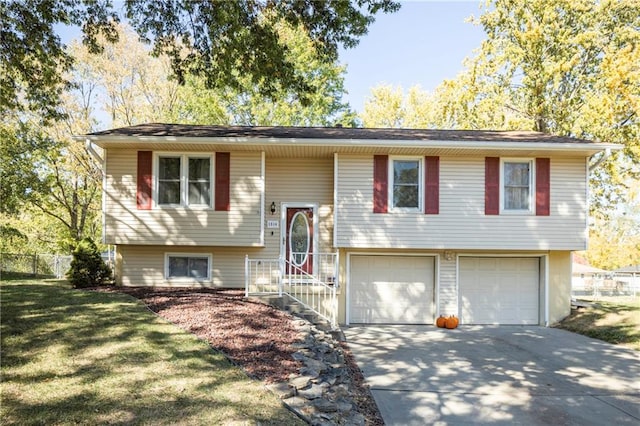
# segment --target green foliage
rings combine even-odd
[[[265,96],[248,75],[240,77],[242,87],[238,89],[207,89],[205,80],[198,78],[189,78],[186,84],[178,89],[178,100],[175,104],[176,121],[197,124],[226,124],[267,126],[271,125],[290,126],[332,126],[338,123],[348,126],[354,125],[355,115],[343,100],[345,67],[330,61],[318,54],[312,41],[301,27],[294,27],[284,22],[273,23],[280,42],[287,47],[286,57],[293,65],[295,74],[308,81],[313,90],[302,98],[294,91],[274,82],[275,97]]]
[[[60,94],[69,86],[62,73],[70,68],[73,62],[57,34],[57,25],[83,25],[85,43],[95,52],[100,48],[96,41],[96,36],[103,33],[111,42],[115,39],[111,23],[118,20],[109,0],[60,0],[56,1],[42,0],[29,1],[19,0],[11,0],[0,3],[0,38],[2,45],[0,52],[0,114],[4,116],[9,111],[25,112],[30,111],[38,114],[42,120],[59,119],[64,115],[58,110]]]
[[[84,288],[102,285],[109,282],[112,278],[112,272],[101,257],[96,245],[90,238],[85,238],[79,242],[76,248],[73,252],[73,259],[67,277],[74,288]]]
[[[0,253],[10,253],[14,252],[14,247],[19,246],[28,241],[28,237],[18,228],[8,223],[4,223],[0,220]],[[0,213],[0,219],[3,216]],[[19,254],[23,251],[18,251]]]
[[[614,270],[622,267],[640,264],[640,185],[629,185],[630,187],[626,195],[626,202],[618,207],[615,215],[596,215],[590,229],[589,240],[589,248],[584,254],[590,265],[607,270]]]
[[[288,46],[281,42],[275,22],[286,22],[295,27],[303,28],[308,38],[313,41],[313,49],[330,63],[336,60],[339,46],[353,47],[364,34],[378,12],[392,12],[399,9],[400,5],[389,0],[362,0],[356,3],[350,1],[320,2],[312,0],[267,2],[245,1],[223,2],[204,2],[161,0],[151,2],[144,0],[133,0],[126,3],[127,15],[136,31],[147,41],[153,41],[155,54],[167,54],[171,59],[173,69],[179,81],[184,81],[187,73],[205,78],[207,88],[228,89],[243,91],[247,79],[262,95],[276,99],[281,89],[290,90],[302,98],[314,92],[313,82],[297,72],[295,65],[288,53]]]
[[[44,182],[39,178],[38,172],[47,154],[56,147],[56,142],[45,135],[35,123],[22,120],[7,115],[0,122],[0,201],[0,213],[17,213],[22,209],[25,203],[32,199],[34,195],[45,190]]]
[[[338,46],[353,47],[366,32],[376,13],[396,11],[400,5],[389,0],[375,0],[318,2],[313,0],[266,2],[253,1],[130,0],[125,3],[124,12],[139,35],[148,43],[153,43],[153,52],[158,55],[165,54],[169,57],[173,71],[179,82],[184,82],[189,74],[203,78],[208,88],[242,90],[246,79],[265,96],[275,98],[281,87],[304,98],[316,89],[305,76],[295,72],[295,67],[288,54],[288,46],[282,43],[273,22],[280,21],[303,28],[317,53],[329,62],[337,60]],[[84,43],[92,53],[99,52],[103,46],[98,37],[103,35],[107,42],[117,41],[116,24],[120,19],[110,0],[33,0],[8,0],[0,3],[0,38],[2,42],[0,57],[0,114],[9,111],[37,111],[43,119],[59,119],[65,116],[58,108],[61,94],[70,85],[63,73],[71,69],[73,61],[56,32],[58,25],[82,26]],[[268,14],[277,20],[263,19]]]
[[[97,225],[98,221],[101,174],[100,166],[92,160],[82,144],[70,141],[70,132],[85,132],[87,128],[78,124],[82,121],[71,107],[62,109],[70,112],[63,121],[50,122],[46,127],[25,113],[18,119],[17,114],[5,116],[0,123],[0,179],[2,183],[0,187],[0,226],[12,226],[31,238],[37,234],[37,239],[46,244],[40,244],[32,240],[29,246],[55,246],[57,241],[67,241],[54,252],[69,253],[78,241],[84,237],[96,237],[98,233]],[[41,219],[39,215],[47,215],[51,220]],[[26,246],[22,240],[19,245]]]

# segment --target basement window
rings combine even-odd
[[[211,255],[191,254],[165,254],[165,279],[171,280],[174,279],[186,279],[200,281],[211,281],[211,268],[212,260]]]

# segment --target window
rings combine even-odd
[[[210,169],[211,163],[209,158],[189,158],[189,202],[190,205],[198,204],[201,205],[210,205],[211,197],[211,174]]]
[[[157,205],[166,205],[211,206],[212,190],[211,184],[212,178],[211,156],[185,155],[175,156],[159,155],[157,163]]]
[[[421,204],[422,160],[419,158],[408,158],[406,159],[393,159],[391,162],[391,176],[390,195],[392,208],[399,209],[421,210]]]
[[[165,257],[165,279],[191,279],[201,281],[210,281],[211,277],[210,273],[211,267],[211,255],[178,254],[167,254]]]
[[[533,205],[532,201],[533,197],[533,169],[531,160],[507,160],[502,160],[502,181],[501,190],[502,210],[506,212],[523,212],[527,213],[532,212]]]
[[[159,157],[158,184],[158,204],[180,204],[181,161],[181,157]]]

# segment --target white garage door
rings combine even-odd
[[[461,322],[465,324],[539,324],[539,284],[540,258],[511,258],[461,257],[459,263],[459,293]]]
[[[428,324],[433,323],[434,315],[433,309],[434,289],[434,258],[419,256],[373,256],[355,255],[350,257],[350,323]]]

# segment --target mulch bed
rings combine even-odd
[[[292,374],[297,375],[301,364],[291,356],[297,351],[293,344],[300,338],[294,323],[295,319],[289,314],[262,303],[245,299],[243,290],[232,289],[150,288],[140,287],[101,287],[98,291],[109,291],[126,293],[144,302],[150,310],[187,331],[191,332],[225,354],[229,359],[241,367],[251,376],[267,383],[286,382]],[[384,424],[362,374],[355,362],[346,342],[341,343],[355,390],[354,399],[358,406],[358,411],[365,416],[368,425],[380,425]]]

